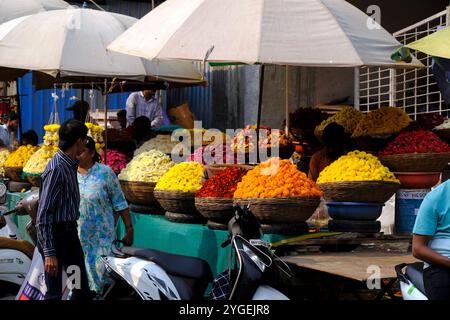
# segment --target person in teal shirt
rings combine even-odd
[[[431,300],[450,300],[450,180],[440,185],[426,196],[420,206],[413,231],[413,256],[425,262],[424,277],[424,284],[427,297]]]
[[[126,234],[123,240],[127,245],[131,245],[133,241],[133,229],[128,205],[121,188],[118,178],[111,168],[105,165],[98,163],[99,157],[95,148],[95,142],[89,136],[85,151],[79,156],[78,179],[81,199],[80,202],[79,235],[84,254],[90,289],[95,291],[100,295],[104,287],[109,281],[105,273],[105,267],[101,260],[101,256],[109,255],[111,251],[113,242],[116,237],[115,230],[115,226],[119,216],[122,218],[126,228]]]

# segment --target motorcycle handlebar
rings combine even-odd
[[[0,212],[1,217],[2,216],[6,216],[16,212],[17,210],[16,208],[5,212]]]

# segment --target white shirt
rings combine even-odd
[[[1,126],[0,124],[0,139],[4,144],[7,147],[9,147],[11,143],[11,135],[8,129],[6,124],[2,124]]]
[[[133,92],[128,98],[126,102],[126,106],[127,116],[128,125],[131,125],[136,118],[141,116],[145,116],[150,119],[152,128],[161,126],[163,122],[163,116],[161,104],[160,106],[157,101],[153,96],[150,100],[146,100],[142,92]]]

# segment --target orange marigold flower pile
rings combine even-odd
[[[234,198],[268,198],[291,197],[318,197],[323,195],[316,183],[307,177],[306,174],[298,170],[297,167],[288,160],[282,160],[278,158],[270,158],[270,159],[258,165],[253,169],[248,172],[238,184],[237,188],[234,194]]]

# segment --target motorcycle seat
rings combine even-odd
[[[423,277],[423,273],[424,263],[422,262],[415,262],[417,263],[409,264],[406,268],[406,274],[409,280],[415,285],[418,290],[425,294],[425,289]]]
[[[25,240],[17,240],[5,237],[0,237],[0,249],[8,249],[17,250],[27,255],[31,260],[34,252],[34,246],[29,242]]]
[[[172,254],[153,249],[138,248],[130,247],[122,247],[121,252],[127,255],[136,257],[156,263],[169,274],[176,276],[191,278],[191,279],[200,280],[208,282],[212,281],[213,276],[209,264],[205,261],[199,258],[187,256]]]

